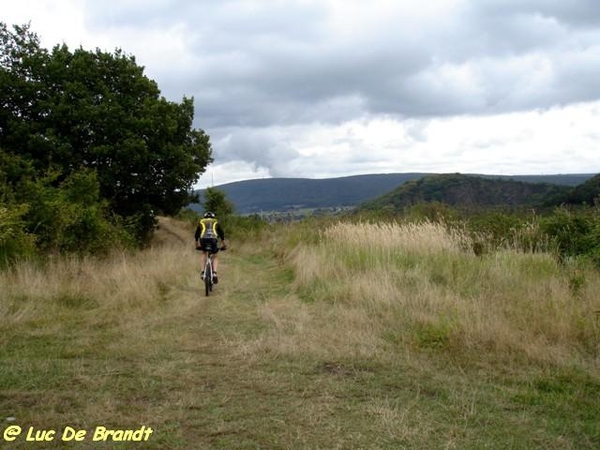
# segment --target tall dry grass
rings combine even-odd
[[[130,253],[117,252],[106,258],[80,257],[55,257],[44,263],[24,261],[0,273],[0,314],[3,318],[3,326],[8,327],[28,323],[49,326],[60,326],[60,318],[67,316],[80,316],[94,324],[93,316],[99,317],[97,323],[126,322],[131,326],[140,315],[135,312],[159,307],[179,287],[191,285],[191,279],[197,275],[200,260],[192,249],[193,235],[183,236],[183,232],[175,227],[158,233],[157,245],[140,252]],[[189,246],[181,245],[186,236]]]
[[[286,298],[265,303],[260,310],[264,320],[272,324],[271,332],[263,334],[256,345],[269,352],[306,353],[339,358],[372,355],[384,356],[414,349],[441,350],[459,357],[527,361],[566,365],[578,361],[598,361],[600,354],[600,278],[594,269],[576,265],[560,265],[551,255],[544,253],[525,253],[508,248],[481,256],[473,254],[471,240],[466,234],[437,223],[424,222],[416,224],[365,224],[337,223],[323,230],[317,243],[301,243],[289,252],[287,259],[295,274],[292,293]]]

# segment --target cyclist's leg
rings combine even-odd
[[[218,243],[217,239],[212,239],[210,242],[212,258],[212,266],[213,272],[217,272],[218,260]]]
[[[202,273],[204,273],[207,264],[208,258],[208,256],[209,252],[205,251],[203,251],[202,264]]]
[[[213,280],[216,285],[219,281],[218,278],[218,241],[215,239],[213,243],[212,261],[213,271]]]
[[[200,241],[200,243],[203,255],[202,260],[202,272],[204,272],[208,259],[209,252],[211,251],[211,241],[203,238]]]
[[[213,270],[214,272],[218,272],[218,253],[214,253],[213,256],[213,263],[212,261],[213,266]]]

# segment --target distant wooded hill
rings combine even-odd
[[[572,187],[580,185],[594,176],[593,174],[496,176],[486,175],[437,175],[442,178],[432,184],[431,179],[435,179],[436,175],[423,173],[397,173],[395,174],[376,174],[324,179],[286,178],[256,179],[220,185],[215,188],[224,192],[229,200],[234,204],[236,212],[241,214],[258,213],[264,211],[286,211],[303,208],[320,208],[356,206],[373,199],[377,208],[385,204],[395,205],[394,196],[400,194],[405,196],[405,200],[399,200],[398,205],[408,199],[426,201],[445,201],[451,204],[464,201],[474,203],[482,201],[486,204],[490,202],[494,204],[517,203],[541,198],[547,195],[568,196]],[[395,191],[409,182],[409,190],[404,193]],[[428,193],[416,193],[423,188],[429,189]],[[191,205],[193,209],[200,209],[199,205]],[[204,191],[199,191],[201,199]],[[386,195],[382,200],[377,198]]]
[[[570,191],[566,197],[558,198],[555,199],[557,203],[576,204],[587,204],[592,205],[597,201],[600,196],[600,174],[595,176],[578,185]]]
[[[571,186],[546,183],[534,183],[511,179],[490,178],[457,174],[429,175],[420,179],[405,183],[392,191],[372,200],[363,203],[358,208],[368,210],[387,210],[391,212],[401,211],[406,207],[420,203],[429,203],[436,202],[451,206],[469,209],[484,207],[531,207],[550,206],[558,199],[566,198],[572,190]]]

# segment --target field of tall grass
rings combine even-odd
[[[199,254],[193,250],[193,228],[172,219],[163,219],[152,247],[140,252],[115,254],[102,259],[57,257],[41,262],[22,262],[0,273],[0,448],[4,430],[11,425],[61,430],[66,425],[91,431],[97,426],[132,429],[150,425],[155,433],[144,443],[89,442],[70,443],[72,449],[134,448],[155,449],[213,448],[282,449],[352,448],[361,449],[513,448],[590,449],[600,446],[600,324],[599,275],[596,269],[576,260],[559,261],[548,253],[525,252],[507,246],[475,255],[472,238],[462,231],[431,222],[378,224],[320,221],[274,225],[248,235],[236,232],[221,260],[220,280],[212,297],[204,297],[199,277]],[[20,439],[10,444],[10,449],[65,448],[63,442],[31,443]]]
[[[175,245],[154,247],[142,252],[117,252],[106,258],[84,257],[54,257],[44,262],[35,261],[23,262],[0,273],[0,283],[3,287],[0,297],[0,314],[3,318],[3,325],[17,327],[26,323],[36,323],[60,326],[56,319],[64,315],[76,315],[84,318],[96,316],[104,320],[133,322],[131,315],[125,317],[124,313],[153,307],[165,299],[165,295],[177,284],[185,283],[190,274],[185,268],[194,266],[193,254],[184,252]]]
[[[297,245],[287,257],[295,275],[293,286],[298,296],[298,316],[290,320],[296,324],[292,338],[310,346],[311,339],[306,339],[307,320],[311,320],[303,310],[302,305],[319,304],[333,328],[316,327],[328,335],[316,335],[312,343],[316,348],[333,353],[393,354],[395,348],[415,348],[436,349],[470,361],[482,358],[505,362],[522,361],[567,365],[598,361],[600,354],[600,279],[594,269],[573,261],[560,263],[549,253],[524,253],[507,247],[481,256],[474,255],[471,238],[459,230],[452,230],[439,223],[423,222],[402,224],[337,223],[322,230],[317,243]]]

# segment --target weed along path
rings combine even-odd
[[[220,282],[211,297],[204,297],[199,274],[200,256],[192,249],[192,232],[181,223],[163,218],[154,247],[134,255],[116,255],[108,260],[56,260],[46,268],[24,265],[1,275],[0,310],[5,318],[0,327],[0,448],[23,449],[434,449],[445,448],[468,449],[595,449],[600,445],[600,385],[597,359],[561,357],[529,359],[504,342],[506,352],[489,342],[487,349],[457,338],[476,331],[457,330],[456,316],[444,314],[444,321],[436,322],[428,314],[459,309],[447,288],[454,278],[478,277],[486,269],[440,244],[443,260],[411,257],[393,262],[398,271],[372,276],[380,263],[369,254],[349,254],[336,243],[336,229],[322,242],[304,240],[302,228],[285,227],[264,233],[260,243],[229,241],[229,250],[221,256]],[[471,283],[456,288],[471,295],[469,305],[478,305]],[[536,275],[538,284],[553,285]]]

